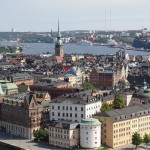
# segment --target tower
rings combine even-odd
[[[58,21],[58,31],[57,40],[55,44],[55,56],[65,57],[64,56],[63,43],[61,39],[61,36],[59,28],[59,19]]]

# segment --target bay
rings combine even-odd
[[[105,46],[79,46],[81,45],[66,43],[68,44],[64,44],[63,48],[65,53],[68,54],[76,53],[80,54],[84,54],[87,53],[95,55],[108,54],[114,54],[120,49],[118,48],[112,48]],[[39,54],[43,53],[48,52],[54,53],[55,44],[53,43],[28,43],[10,42],[2,42],[1,40],[0,45],[7,46],[15,45],[16,46],[23,46],[23,52],[25,52],[27,54]],[[126,53],[128,53],[130,55],[150,55],[150,52],[137,51],[127,50],[126,49]]]

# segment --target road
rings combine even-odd
[[[67,149],[60,148],[53,146],[47,144],[35,143],[29,140],[25,139],[12,135],[12,136],[9,134],[2,132],[0,132],[0,141],[11,145],[14,145],[23,149],[28,150],[65,150]]]

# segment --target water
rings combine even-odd
[[[64,48],[65,53],[69,54],[74,53],[78,53],[80,54],[87,53],[95,55],[106,54],[114,54],[120,49],[118,48],[110,48],[106,46],[80,46],[76,44],[64,44],[63,48]],[[21,45],[25,47],[23,49],[25,53],[30,54],[40,54],[44,52],[49,52],[54,53],[54,47],[55,45],[51,43],[25,43],[9,42],[0,42],[0,45],[8,46],[15,45]],[[126,49],[126,53],[127,53],[131,55],[150,55],[150,52],[135,51],[127,50]]]

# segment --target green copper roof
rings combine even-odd
[[[83,119],[81,120],[81,124],[88,125],[100,125],[101,124],[98,119],[92,118],[86,118],[88,119]]]
[[[1,87],[3,90],[10,89],[18,89],[17,85],[13,83],[9,82],[11,81],[4,80],[0,80],[1,86]]]
[[[1,82],[0,84],[0,95],[4,95],[5,93],[4,94],[3,90],[1,86]]]

